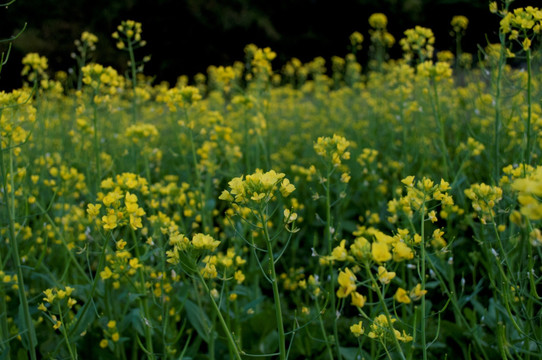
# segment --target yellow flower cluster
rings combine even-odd
[[[414,288],[409,291],[406,290],[400,287],[397,290],[394,296],[395,301],[402,303],[407,304],[411,303],[412,300],[416,301],[421,299],[427,292],[427,290],[422,290],[421,285],[422,284],[417,284]]]
[[[404,52],[404,56],[407,61],[410,61],[418,57],[419,61],[422,62],[433,57],[435,38],[431,29],[419,26],[412,29],[407,29],[404,33],[405,37],[400,40],[400,44]]]
[[[78,51],[83,55],[86,55],[87,50],[88,51],[94,51],[96,48],[96,43],[98,42],[98,38],[95,34],[85,31],[81,34],[81,35],[80,39],[75,40],[74,42]]]
[[[542,196],[542,166],[537,166],[536,169],[525,178],[516,179],[512,184],[512,188],[518,192],[518,200],[521,207],[520,212],[530,220],[538,220],[542,219],[542,204],[541,200]]]
[[[46,303],[52,305],[56,300],[60,301],[66,298],[67,300],[66,304],[70,309],[78,302],[74,299],[70,297],[75,289],[67,285],[64,289],[52,288],[47,289],[42,293],[46,296],[42,300]],[[47,308],[43,302],[37,308],[42,311],[47,311]]]
[[[143,143],[146,145],[153,142],[158,136],[158,130],[154,125],[150,124],[135,124],[128,127],[125,132],[125,137],[130,140],[135,144]]]
[[[112,95],[116,93],[116,88],[121,87],[123,83],[123,79],[118,73],[115,69],[110,66],[105,67],[100,64],[92,63],[84,66],[81,70],[83,74],[83,83],[89,86],[95,90],[103,89],[103,91]]]
[[[352,49],[357,50],[361,50],[362,48],[362,43],[364,39],[362,34],[356,31],[357,32],[352,33],[349,38],[350,39],[350,43],[352,47]]]
[[[460,143],[456,150],[458,153],[462,152],[466,152],[471,156],[478,156],[485,150],[485,146],[480,142],[471,137],[468,137],[467,141],[465,144],[464,142]]]
[[[168,89],[161,89],[159,93],[157,94],[156,99],[157,102],[165,104],[170,112],[176,112],[180,108],[187,108],[201,100],[202,97],[198,88],[193,86],[183,86],[181,87],[175,87]]]
[[[480,220],[485,225],[488,221],[492,222],[495,215],[494,207],[502,198],[503,193],[501,188],[497,186],[491,186],[483,183],[471,185],[469,188],[464,190],[465,195],[472,201],[472,206]]]
[[[138,204],[138,197],[130,191],[138,191],[144,194],[148,193],[147,180],[129,172],[116,176],[116,183],[110,178],[102,181],[101,188],[105,190],[111,190],[105,194],[101,192],[98,195],[98,199],[102,202],[106,210],[106,214],[101,217],[101,224],[104,230],[110,231],[123,226],[128,225],[134,230],[142,228],[142,217],[147,213]],[[102,204],[88,204],[87,209],[88,215],[92,218],[98,218]]]
[[[415,176],[408,176],[401,181],[406,186],[407,194],[399,199],[395,199],[388,202],[388,211],[393,215],[387,219],[394,224],[397,221],[399,213],[403,213],[410,218],[424,206],[426,210],[430,201],[436,201],[441,203],[442,207],[440,216],[444,218],[451,212],[457,212],[461,210],[455,205],[452,197],[447,193],[450,189],[449,183],[442,179],[439,184],[435,184],[431,179],[424,177],[415,183]]]
[[[28,76],[28,80],[32,82],[38,80],[38,78],[47,78],[45,71],[48,69],[48,62],[47,57],[41,56],[37,53],[27,53],[22,60],[23,68],[21,75],[24,76]]]
[[[396,318],[391,318],[391,324],[390,324],[386,315],[380,313],[373,321],[370,327],[370,331],[368,334],[369,338],[376,339],[391,341],[392,339],[390,330],[393,330],[393,336],[398,340],[404,342],[409,342],[413,340],[412,336],[406,334],[404,329],[402,333],[397,330],[393,328],[393,323],[396,322]]]
[[[314,149],[319,156],[323,157],[326,161],[330,161],[333,166],[337,166],[341,165],[341,161],[350,159],[350,152],[346,150],[350,146],[350,142],[343,137],[336,134],[334,134],[333,137],[319,137],[314,145]]]
[[[385,47],[392,47],[395,42],[394,36],[390,33],[386,29],[388,22],[386,15],[382,13],[375,13],[370,16],[368,20],[369,24],[372,28],[369,32],[371,39],[373,43],[379,44]]]
[[[437,61],[439,62],[434,63],[430,60],[420,63],[417,67],[417,74],[423,77],[427,77],[433,79],[438,82],[443,79],[451,78],[452,74],[452,70],[449,62]]]
[[[460,15],[458,15],[453,17],[451,21],[451,25],[453,29],[453,32],[457,34],[462,33],[467,29],[469,22],[468,18],[464,16]]]
[[[133,48],[142,47],[146,45],[146,41],[142,40],[141,36],[142,30],[142,24],[133,20],[128,20],[120,22],[122,23],[116,28],[118,29],[112,35],[113,39],[118,40],[116,45],[119,50],[124,50],[130,47]]]
[[[350,295],[351,297],[351,305],[361,308],[365,305],[366,297],[357,292],[356,291],[357,285],[356,283],[357,279],[353,272],[349,268],[345,268],[344,271],[340,271],[338,277],[338,282],[340,286],[336,293],[338,298],[344,298]]]
[[[531,47],[532,41],[540,32],[542,28],[542,10],[536,7],[529,6],[525,8],[517,8],[512,12],[508,12],[500,22],[500,28],[502,33],[507,34],[509,39],[518,41],[521,43],[523,50],[528,51]]]
[[[271,62],[274,58],[275,60],[277,54],[268,47],[262,49],[257,47],[255,44],[248,44],[244,50],[248,65],[251,72],[246,74],[247,80],[251,80],[254,76],[255,77],[260,80],[268,80],[273,73]]]
[[[287,197],[295,190],[295,186],[286,178],[284,173],[276,173],[273,169],[263,174],[263,171],[258,169],[254,174],[248,175],[243,180],[243,176],[232,179],[229,183],[230,191],[224,190],[220,196],[219,199],[240,204],[246,204],[251,202],[258,203],[264,203],[268,202],[274,197],[277,190],[280,190],[283,197]]]

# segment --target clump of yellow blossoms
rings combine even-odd
[[[458,15],[453,17],[451,21],[451,25],[453,29],[453,32],[457,34],[462,33],[467,29],[469,22],[468,18],[462,15]]]
[[[541,201],[542,193],[542,167],[538,166],[535,170],[524,178],[516,179],[512,184],[512,188],[518,192],[518,200],[521,206],[520,212],[530,220],[538,220],[542,219],[542,205]]]
[[[491,222],[495,215],[494,207],[502,198],[502,190],[500,187],[487,185],[487,184],[482,183],[480,184],[472,184],[469,188],[464,190],[465,195],[472,201],[472,206],[480,220],[484,224]]]
[[[418,58],[420,62],[422,62],[433,57],[435,38],[431,29],[419,26],[412,29],[407,29],[404,33],[405,37],[400,40],[400,44],[403,50],[405,59],[408,61]]]
[[[28,80],[32,82],[38,80],[38,78],[47,78],[45,71],[48,69],[48,62],[47,58],[36,53],[29,53],[22,59],[22,64],[24,65],[23,69],[21,73],[22,76],[28,76]]]
[[[429,78],[433,79],[438,82],[443,79],[451,78],[452,74],[452,70],[449,62],[439,61],[435,63],[429,60],[421,63],[417,65],[417,71],[418,75]]]
[[[108,93],[112,95],[116,93],[116,89],[122,85],[122,79],[119,75],[117,71],[113,68],[109,66],[105,67],[100,64],[92,63],[84,66],[81,70],[83,74],[83,78],[82,80],[85,85],[89,85],[92,89],[97,90],[101,89]]]
[[[99,192],[98,197],[102,204],[89,204],[87,208],[88,215],[92,218],[97,218],[100,213],[103,204],[106,210],[106,214],[102,216],[100,223],[104,230],[110,231],[120,227],[128,225],[134,230],[142,228],[142,216],[146,214],[145,210],[138,206],[138,196],[133,192],[138,191],[144,195],[149,192],[146,179],[142,178],[137,175],[129,173],[124,173],[116,176],[116,183],[111,177],[101,182],[101,188],[108,191],[106,194]]]
[[[314,148],[317,154],[327,160],[330,160],[333,166],[338,166],[341,164],[341,160],[346,160],[350,159],[350,152],[345,150],[350,146],[350,141],[346,140],[344,137],[334,134],[333,137],[319,137],[314,145]]]
[[[112,35],[113,39],[118,40],[116,45],[118,49],[123,50],[127,48],[132,48],[141,47],[146,45],[146,41],[142,40],[141,36],[142,30],[142,24],[133,20],[128,20],[120,22],[122,23],[116,28],[118,29]]]
[[[77,49],[83,58],[86,58],[87,52],[88,51],[94,51],[96,48],[96,43],[98,42],[98,38],[95,34],[85,31],[81,34],[81,35],[80,39],[76,39],[73,44],[75,44]]]
[[[362,34],[356,31],[355,32],[351,34],[349,38],[350,42],[353,52],[354,52],[358,51],[362,49],[362,43],[364,39]]]
[[[412,336],[406,334],[404,329],[402,333],[397,330],[393,328],[393,323],[397,320],[394,318],[390,318],[391,325],[387,317],[383,314],[379,314],[373,321],[370,327],[370,331],[368,334],[369,337],[373,339],[378,339],[390,341],[393,340],[391,334],[390,330],[393,330],[393,334],[397,340],[404,342],[409,342],[413,340]]]
[[[531,48],[532,40],[542,31],[542,10],[536,7],[529,6],[525,8],[517,8],[512,12],[508,12],[500,22],[500,28],[502,32],[507,35],[509,40],[517,41],[521,43],[523,50],[527,51]]]
[[[232,179],[229,183],[230,191],[224,190],[220,196],[219,199],[237,203],[238,204],[261,203],[269,202],[273,197],[276,190],[280,190],[283,197],[287,197],[295,190],[295,186],[286,178],[284,173],[278,173],[272,170],[265,173],[258,169],[254,174],[248,175],[244,179],[243,176]]]
[[[382,13],[375,13],[370,16],[368,20],[369,24],[372,28],[369,32],[371,37],[371,41],[376,44],[379,44],[385,47],[392,47],[395,42],[395,38],[386,29],[388,22],[386,15]]]

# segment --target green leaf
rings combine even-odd
[[[195,303],[187,299],[185,303],[185,307],[188,319],[190,323],[195,329],[198,333],[200,337],[204,339],[205,342],[208,342],[209,338],[210,326],[210,321],[208,317],[202,309],[198,307]]]

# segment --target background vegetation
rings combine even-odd
[[[110,36],[120,21],[129,18],[142,22],[149,46],[144,50],[154,58],[147,65],[147,73],[154,74],[158,80],[167,80],[174,83],[177,76],[182,74],[193,75],[198,72],[205,72],[208,64],[229,65],[243,57],[243,47],[249,43],[270,47],[279,54],[273,65],[278,68],[292,57],[299,57],[304,63],[319,55],[325,58],[343,54],[348,44],[348,36],[355,30],[367,35],[369,15],[375,12],[384,12],[390,20],[388,29],[398,40],[406,29],[418,24],[433,29],[440,50],[453,49],[453,40],[449,35],[449,22],[454,15],[465,15],[472,21],[463,44],[466,52],[476,53],[477,44],[487,45],[486,36],[493,42],[499,40],[496,32],[498,19],[487,11],[488,1],[482,0],[366,0],[344,1],[339,5],[324,0],[266,1],[236,0],[232,1],[202,0],[171,1],[165,0],[147,1],[137,0],[95,1],[73,0],[27,0],[14,2],[8,9],[0,9],[0,36],[7,37],[18,32],[26,22],[28,26],[27,31],[15,42],[11,64],[2,74],[0,88],[9,89],[20,86],[20,61],[26,53],[37,52],[47,57],[52,70],[65,70],[76,65],[69,55],[73,50],[73,41],[84,31],[90,31],[100,38],[95,60],[118,69],[126,68],[126,59],[118,56]],[[400,48],[397,43],[391,51],[393,57],[400,57]],[[515,1],[514,6],[524,6],[531,1]]]

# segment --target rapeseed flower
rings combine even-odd
[[[336,293],[337,297],[342,298],[347,297],[351,293],[356,290],[356,277],[352,271],[348,268],[345,268],[344,271],[339,271],[338,282],[340,286]]]

